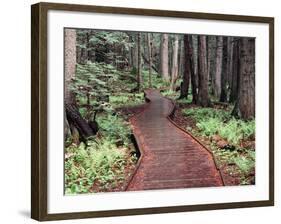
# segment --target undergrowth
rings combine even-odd
[[[100,129],[100,133],[105,137],[116,143],[118,145],[123,145],[127,147],[131,141],[129,137],[131,134],[131,130],[128,123],[123,119],[122,118],[115,115],[109,114],[105,114],[107,115],[102,115],[97,118],[97,121],[99,125]]]
[[[124,182],[127,177],[129,170],[134,167],[137,160],[136,152],[131,139],[132,132],[129,123],[115,109],[120,107],[135,106],[144,102],[144,94],[133,91],[136,87],[135,76],[128,71],[120,71],[111,65],[102,63],[88,63],[84,65],[77,65],[76,77],[71,86],[71,90],[75,93],[76,100],[79,111],[82,117],[86,120],[93,120],[95,110],[97,113],[96,118],[99,128],[98,134],[77,145],[72,144],[65,148],[65,194],[76,194],[83,193],[113,191],[115,189],[124,187]]]
[[[144,89],[149,88],[159,89],[161,88],[165,88],[169,87],[169,83],[164,80],[160,75],[153,71],[152,70],[151,79],[151,87],[149,85],[149,71],[147,70],[142,70],[143,82],[143,87]]]
[[[90,141],[90,139],[85,145],[82,141],[78,147],[73,145],[67,148],[66,148],[65,175],[65,193],[68,194],[87,193],[101,190],[106,191],[110,189],[113,189],[125,179],[124,167],[133,164],[135,157],[127,158],[126,148],[119,148],[113,141],[108,138],[103,138]],[[94,184],[99,185],[98,189],[92,189]]]
[[[223,109],[203,108],[193,108],[191,109],[184,109],[183,112],[184,115],[193,117],[196,121],[196,125],[201,134],[205,136],[212,136],[217,134],[230,143],[230,144],[237,145],[241,142],[241,140],[253,139],[255,134],[255,120],[245,121],[232,117],[229,111],[221,110]]]
[[[141,104],[144,102],[144,94],[142,93],[118,93],[120,94],[115,94],[110,96],[109,98],[109,102],[112,107],[115,108],[127,106],[133,106]]]
[[[122,118],[107,114],[109,115],[99,116],[98,121],[100,126],[99,137],[95,137],[94,139],[90,139],[85,143],[81,142],[79,146],[72,145],[66,148],[65,155],[66,156],[65,163],[65,190],[66,194],[86,193],[100,191],[107,191],[112,190],[123,182],[125,178],[125,167],[134,165],[137,159],[132,142],[129,137],[131,133],[129,126]],[[94,184],[99,187],[93,188]]]
[[[209,138],[211,142],[211,148],[219,165],[227,164],[230,168],[229,169],[230,175],[233,172],[238,172],[240,177],[240,184],[251,184],[253,180],[252,176],[255,170],[255,153],[254,148],[244,148],[242,142],[245,141],[253,141],[255,138],[255,120],[244,121],[244,120],[234,118],[231,114],[230,110],[207,108],[191,108],[181,110],[185,116],[192,117],[196,123],[196,129],[192,129],[193,133]],[[219,136],[219,138],[227,142],[228,148],[219,148],[217,142],[213,141],[214,136]]]

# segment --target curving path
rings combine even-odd
[[[130,119],[133,128],[133,132],[141,152],[141,156],[137,168],[128,185],[126,190],[130,191],[137,190],[160,189],[176,188],[199,187],[222,186],[223,182],[220,173],[217,169],[211,153],[205,148],[189,134],[180,129],[171,122],[168,117],[172,112],[174,108],[173,103],[168,99],[163,97],[158,90],[145,90],[146,97],[150,102],[144,111]]]

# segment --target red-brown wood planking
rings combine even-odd
[[[174,107],[173,103],[168,99],[162,96],[158,90],[145,90],[146,97],[150,102],[145,110],[130,119],[134,134],[142,154],[139,164],[126,190],[130,191],[160,189],[184,188],[199,187],[208,187],[223,186],[223,181],[220,172],[217,168],[211,153],[190,135],[173,124],[168,118]]]

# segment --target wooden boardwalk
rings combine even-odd
[[[193,137],[176,126],[169,120],[168,116],[172,113],[174,106],[170,100],[162,96],[159,91],[155,90],[145,90],[146,97],[150,102],[144,111],[130,119],[136,140],[141,152],[141,156],[137,168],[128,185],[126,190],[131,191],[140,190],[177,188],[202,187],[222,186],[223,182],[220,173],[217,169],[211,153],[199,143]]]

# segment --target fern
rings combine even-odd
[[[239,120],[232,117],[229,111],[222,110],[210,108],[193,108],[191,109],[184,109],[182,113],[186,116],[190,116],[196,120],[196,125],[198,128],[200,133],[206,136],[211,136],[217,134],[228,141],[230,143],[234,145],[238,145],[242,140],[246,140],[250,138],[254,138],[255,132],[255,120],[247,121]]]

